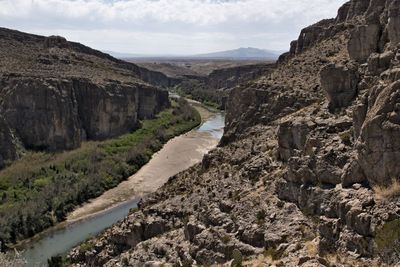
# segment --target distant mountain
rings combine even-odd
[[[266,59],[275,60],[280,56],[281,52],[248,47],[249,48],[239,48],[239,49],[223,51],[211,53],[195,55],[192,57],[199,58],[222,59]]]
[[[123,53],[111,51],[103,51],[106,53],[111,55],[116,58],[123,59],[133,58],[150,59],[168,58],[171,59],[215,59],[238,60],[276,60],[284,51],[277,51],[261,49],[248,47],[249,48],[239,48],[239,49],[223,51],[204,54],[190,55],[153,55],[137,54]]]

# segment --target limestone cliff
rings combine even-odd
[[[225,135],[219,147],[206,156],[202,163],[171,178],[159,191],[142,201],[139,211],[132,213],[121,222],[90,241],[90,249],[76,248],[69,255],[72,265],[137,266],[143,264],[211,265],[229,263],[236,249],[246,258],[244,266],[396,266],[400,261],[398,252],[400,247],[400,204],[398,184],[400,169],[398,162],[400,154],[400,109],[399,105],[400,83],[400,0],[352,0],[341,7],[336,18],[322,21],[304,29],[297,40],[292,42],[290,51],[280,57],[277,67],[271,72],[257,80],[235,88],[228,98]]]
[[[77,43],[69,42],[60,36],[45,37],[27,34],[2,28],[0,32],[0,100],[1,127],[0,140],[0,167],[7,160],[12,160],[17,157],[15,145],[19,140],[26,149],[50,150],[51,151],[78,148],[83,140],[97,140],[116,136],[136,129],[139,125],[139,119],[150,118],[169,105],[168,93],[142,81],[144,70],[133,64],[121,61]]]

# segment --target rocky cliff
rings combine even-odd
[[[146,80],[150,81],[150,75],[136,65],[118,60],[110,56],[77,43],[69,42],[60,36],[45,37],[28,34],[1,28],[0,33],[0,125],[0,166],[4,165],[5,161],[14,159],[18,156],[17,143],[23,144],[20,148],[47,150],[51,151],[78,148],[83,140],[94,140],[103,139],[119,135],[135,129],[139,126],[139,120],[152,117],[161,110],[169,105],[168,93],[143,82],[142,78],[146,75]],[[158,80],[153,82],[158,85]]]
[[[232,91],[228,99],[226,131],[219,147],[206,156],[201,164],[170,178],[169,182],[142,202],[138,210],[82,247],[75,248],[69,255],[73,266],[127,266],[177,264],[181,266],[223,264],[243,256],[245,266],[396,266],[400,261],[400,203],[399,168],[400,144],[400,73],[400,0],[352,0],[341,7],[336,18],[322,21],[303,30],[297,40],[292,42],[290,51],[280,57],[277,67],[271,73]]]
[[[272,71],[276,64],[260,64],[246,65],[227,68],[219,69],[213,71],[208,75],[206,80],[207,86],[211,89],[216,90],[221,89],[221,90],[234,88],[236,86],[243,83],[254,80],[264,75],[268,75],[268,73]]]

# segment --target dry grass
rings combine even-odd
[[[318,245],[316,241],[317,240],[313,240],[305,242],[304,247],[307,252],[307,255],[310,257],[316,257],[318,254]]]
[[[388,186],[374,186],[373,189],[375,193],[376,198],[379,199],[391,199],[395,198],[400,197],[400,181],[397,179],[393,179],[391,184]]]
[[[338,253],[340,254],[328,254],[323,257],[331,266],[361,266],[378,267],[385,266],[387,265],[382,265],[382,263],[378,260],[380,259],[375,259],[367,261],[363,261],[362,259],[358,259],[344,254]]]

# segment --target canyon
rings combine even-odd
[[[170,178],[165,185],[139,202],[138,209],[107,230],[72,250],[67,257],[70,266],[210,266],[214,265],[237,266],[394,266],[398,264],[400,209],[398,185],[399,169],[399,123],[400,0],[351,0],[341,7],[336,18],[324,20],[302,30],[298,39],[292,42],[290,52],[281,55],[275,67],[253,81],[247,82],[230,90],[226,105],[226,122],[224,135],[218,147],[205,156],[201,163]]]

